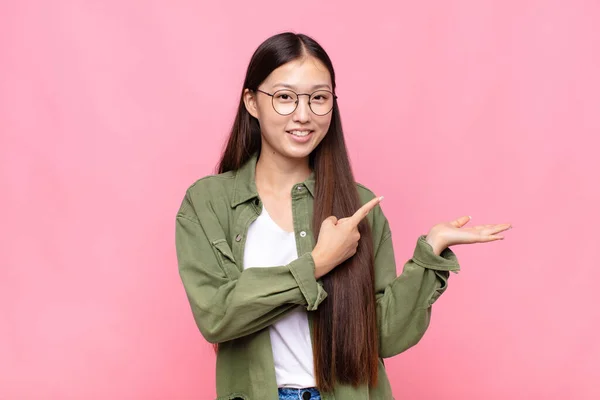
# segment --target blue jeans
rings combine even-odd
[[[314,387],[312,388],[295,389],[293,388],[278,388],[279,396],[279,400],[322,400],[319,391]]]

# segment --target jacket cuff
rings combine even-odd
[[[418,238],[416,247],[413,256],[413,261],[421,267],[439,271],[450,271],[456,273],[461,270],[456,256],[452,250],[448,248],[444,249],[440,255],[435,254],[431,245],[426,240],[426,235],[422,235]]]
[[[322,285],[315,278],[315,268],[314,259],[309,251],[289,264],[288,267],[297,282],[300,289],[307,302],[307,311],[313,311],[317,309],[319,304],[328,296]]]

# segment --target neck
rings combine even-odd
[[[286,158],[263,149],[257,162],[255,179],[258,191],[266,190],[283,195],[289,195],[292,186],[307,179],[311,172],[308,157],[301,159],[294,159]]]

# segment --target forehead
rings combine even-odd
[[[332,83],[330,73],[324,64],[319,60],[311,56],[307,56],[289,62],[275,69],[267,78],[264,83],[272,88],[277,86],[286,87],[299,90],[309,90],[317,86],[322,87],[326,86],[331,90]]]

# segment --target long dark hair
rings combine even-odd
[[[377,382],[378,354],[378,343],[374,286],[374,261],[371,231],[367,222],[363,220],[358,227],[361,237],[356,254],[322,278],[324,288],[329,295],[315,312],[313,345],[315,373],[318,388],[325,392],[332,390],[335,382],[354,385],[367,384],[374,387]],[[315,189],[313,230],[316,240],[323,220],[332,215],[341,218],[351,216],[361,205],[346,149],[338,106],[335,100],[331,123],[326,136],[311,154],[309,162],[315,173]],[[313,39],[305,35],[287,32],[272,36],[260,45],[251,58],[246,74],[243,89],[255,90],[277,67],[307,55],[318,58],[329,70],[335,94],[335,74],[331,60],[323,48]],[[218,173],[239,169],[254,153],[261,152],[261,134],[258,121],[246,110],[242,91],[238,111],[225,149],[218,166]]]

